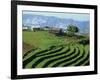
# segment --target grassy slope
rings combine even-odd
[[[61,45],[72,44],[77,42],[83,39],[84,38],[77,38],[77,36],[70,37],[66,36],[57,36],[53,34],[48,32],[49,31],[35,31],[37,32],[29,31],[23,31],[23,52],[25,53],[30,50],[34,48],[38,48],[45,49],[49,48],[51,46],[56,46]],[[86,35],[85,38],[87,37]]]
[[[29,44],[35,46],[35,47],[44,48],[44,49],[49,47],[53,45],[58,45],[67,43],[66,42],[66,40],[64,38],[55,36],[56,35],[51,34],[46,31],[41,31],[33,32],[29,31],[31,32],[27,31],[23,31],[23,42],[27,44]]]
[[[59,36],[61,37],[56,36],[53,34],[49,33],[46,31],[39,31],[35,32],[31,31],[23,31],[23,42],[25,45],[26,46],[22,45],[25,47],[24,51],[27,50],[27,52],[29,47],[29,50],[35,48],[39,48],[35,50],[34,54],[32,53],[34,52],[32,52],[26,56],[23,60],[25,63],[25,60],[29,62],[30,63],[26,66],[27,68],[32,67],[33,62],[34,62],[35,65],[35,62],[36,61],[32,61],[33,59],[37,61],[36,62],[40,62],[39,59],[45,56],[54,55],[57,53],[59,53],[63,51],[63,50],[56,52],[52,54],[53,53],[51,52],[56,50],[56,48],[49,51],[41,52],[41,54],[36,54],[42,50],[49,49],[51,45],[52,46],[56,46],[57,48],[57,45],[63,45],[64,47],[64,44],[67,48],[66,44],[68,45],[69,42],[69,45],[75,46],[76,45],[72,43],[76,43],[77,41],[82,39],[83,38],[77,39],[77,38],[76,36],[72,37],[64,36]],[[57,59],[58,59],[58,60],[54,62],[52,62],[53,64],[49,66],[55,65],[59,65],[59,66],[65,65],[68,63],[72,62],[77,59],[78,61],[75,63],[70,65],[73,65],[80,64],[80,60],[81,62],[84,61],[86,62],[82,63],[82,65],[86,65],[84,64],[88,63],[89,60],[85,60],[87,56],[86,54],[82,59],[78,60],[78,57],[82,55],[80,55],[77,57],[71,60],[66,62],[66,64],[65,64],[64,60],[68,59],[67,58],[66,56],[66,58],[63,58],[59,59],[57,58],[61,57],[66,54],[62,54],[62,56],[61,55],[58,55],[58,57],[56,56],[49,58],[46,60],[44,60],[45,58],[42,59],[45,61],[42,63],[36,64],[38,65],[34,67],[38,67],[45,66],[45,63],[49,65],[48,62],[51,60]],[[34,57],[34,55],[38,55],[36,59],[32,58]],[[77,51],[73,54],[73,56],[78,52]],[[72,57],[72,54],[70,57],[68,57],[69,58]],[[60,65],[58,64],[62,62],[62,64],[60,64]],[[29,57],[30,61],[28,59]],[[79,45],[81,44],[76,44]],[[89,49],[88,47],[87,50]],[[32,56],[33,54],[33,57],[30,56]],[[89,46],[88,44],[87,46]],[[48,54],[49,53],[51,54]]]
[[[25,57],[23,61],[24,61],[25,65],[24,64],[24,68],[34,68],[32,67],[36,68],[51,67],[55,67],[59,66],[57,67],[70,66],[81,66],[79,65],[83,66],[86,65],[89,61],[89,55],[88,57],[89,52],[88,54],[89,49],[89,45],[84,46],[79,44],[75,45],[71,46],[73,45],[67,45],[62,47],[64,48],[59,51],[56,51],[57,50],[56,49],[52,49],[54,50],[57,52],[52,53],[52,50],[41,53],[35,53],[38,51],[36,51],[31,54],[33,55],[32,59],[30,55],[31,53],[27,56]],[[46,54],[43,53],[48,53]],[[56,48],[58,49],[60,48]],[[86,49],[86,53],[85,51]],[[42,54],[44,55],[41,55]]]

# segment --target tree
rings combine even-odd
[[[75,35],[75,33],[79,32],[79,30],[77,26],[72,25],[68,25],[67,30],[68,34],[71,36]]]
[[[59,29],[59,35],[63,35],[63,30],[61,29]]]

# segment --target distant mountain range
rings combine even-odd
[[[50,27],[56,27],[60,28],[67,29],[67,26],[71,24],[75,25],[79,28],[80,32],[78,33],[82,33],[87,34],[89,33],[89,28],[90,26],[89,21],[77,21],[72,19],[60,18],[52,16],[48,16],[38,15],[27,14],[23,14],[22,18],[23,22],[24,27],[25,26],[29,26],[30,27],[34,25],[37,25],[41,27],[49,26]]]

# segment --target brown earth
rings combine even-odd
[[[34,48],[34,46],[23,42],[23,54],[24,54],[28,51]]]

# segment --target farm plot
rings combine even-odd
[[[67,45],[63,45],[50,47],[46,49],[43,49],[43,50],[39,48],[40,49],[33,49],[30,51],[29,51],[23,55],[23,68],[39,68],[54,67],[60,67],[75,66],[84,66],[89,65],[89,45],[75,44],[76,45],[69,44]]]

